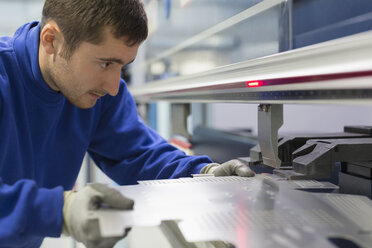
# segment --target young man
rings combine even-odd
[[[102,203],[116,209],[131,209],[134,201],[103,185],[93,184],[76,193],[71,192],[85,153],[89,153],[100,169],[120,185],[135,184],[137,180],[175,178],[196,173],[213,173],[217,175],[230,175],[251,176],[253,172],[235,160],[220,165],[213,163],[207,156],[187,156],[169,144],[143,123],[137,113],[135,103],[120,75],[121,68],[134,60],[139,46],[147,37],[147,18],[140,0],[45,0],[42,22],[28,23],[18,29],[14,37],[0,37],[0,247],[39,247],[44,237],[59,237],[62,231],[91,247],[112,247],[121,237],[101,239],[97,222],[89,218],[89,213],[100,207]]]

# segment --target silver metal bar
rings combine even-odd
[[[348,101],[355,103],[371,103],[372,97],[372,31],[362,33],[294,50],[214,69],[206,72],[164,80],[152,82],[141,87],[135,87],[130,89],[132,93],[138,102],[147,102],[161,100],[165,100],[173,102],[236,102],[273,104],[278,103],[349,103]],[[249,83],[258,82],[259,87],[248,87]]]
[[[263,162],[266,165],[276,168],[280,168],[281,162],[278,156],[278,129],[282,126],[283,122],[283,105],[278,104],[276,105],[264,105],[262,104],[258,106],[258,134],[259,144],[261,149]]]
[[[171,107],[171,113],[172,119],[171,117],[172,129],[172,135],[180,135],[184,137],[185,138],[190,139],[191,137],[190,133],[188,132],[187,125],[187,119],[190,114],[190,104],[172,104]]]
[[[279,19],[279,52],[282,52],[287,51],[293,49],[293,27],[292,22],[293,22],[292,18],[293,6],[293,0],[286,0],[281,9],[281,15]]]

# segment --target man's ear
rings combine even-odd
[[[41,31],[40,36],[40,42],[41,46],[47,54],[51,55],[55,55],[59,52],[62,47],[63,41],[63,36],[57,24],[53,21],[49,21],[43,28]]]

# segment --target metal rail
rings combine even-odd
[[[218,68],[208,71],[191,75],[152,82],[140,87],[135,87],[130,89],[137,102],[148,102],[162,100],[173,102],[229,102],[266,103],[270,104],[283,103],[372,103],[372,31],[362,33],[290,51]]]

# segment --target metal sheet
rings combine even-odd
[[[122,186],[117,188],[121,193],[135,200],[134,211],[100,211],[98,215],[102,235],[109,236],[122,233],[126,227],[159,225],[163,221],[174,221],[183,235],[186,241],[191,242],[222,241],[228,242],[239,248],[253,247],[257,248],[266,247],[320,247],[324,248],[335,247],[328,239],[333,237],[350,239],[362,247],[372,247],[372,224],[370,220],[372,216],[372,204],[370,200],[364,197],[347,195],[317,194],[295,190],[294,184],[284,180],[273,180],[263,176],[257,176],[253,178],[228,177],[216,178],[212,177],[202,178],[186,178],[170,180],[146,181],[134,186]]]

